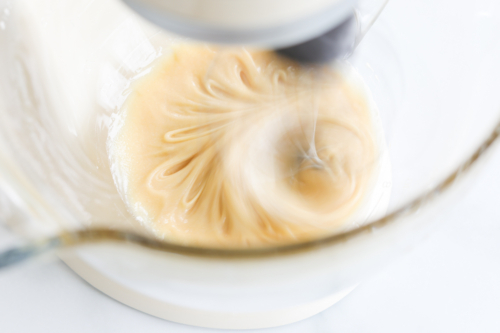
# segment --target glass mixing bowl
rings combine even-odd
[[[438,221],[442,210],[452,207],[453,197],[459,196],[467,187],[457,185],[459,178],[473,179],[475,166],[496,143],[499,134],[500,102],[495,91],[500,85],[500,2],[493,0],[481,0],[459,4],[450,0],[391,2],[347,62],[357,71],[369,90],[380,115],[392,171],[390,180],[383,184],[389,194],[387,214],[378,216],[350,231],[309,242],[262,249],[205,249],[161,242],[143,230],[128,212],[113,182],[106,146],[109,130],[128,91],[130,82],[145,72],[156,58],[168,53],[173,43],[183,39],[166,33],[142,20],[117,1],[0,1],[0,171],[2,223],[23,241],[70,231],[83,230],[79,233],[66,233],[63,242],[72,243],[110,239],[126,241],[73,248],[61,254],[69,265],[92,284],[124,303],[163,318],[201,326],[228,328],[251,328],[273,326],[300,320],[320,311],[339,299],[376,268],[415,244]],[[150,252],[146,247],[162,250]],[[106,232],[94,232],[105,227]]]

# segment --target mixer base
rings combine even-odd
[[[277,309],[272,311],[236,313],[203,310],[181,306],[145,294],[115,279],[111,278],[85,261],[76,251],[69,250],[59,256],[73,271],[94,287],[112,298],[135,309],[160,318],[183,324],[208,328],[227,329],[255,329],[275,327],[293,323],[303,320],[323,311],[339,301],[352,291],[356,286],[351,287],[312,302],[287,308]]]

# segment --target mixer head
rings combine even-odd
[[[358,0],[165,0],[122,0],[133,10],[151,22],[171,32],[191,38],[221,44],[250,45],[274,49],[284,55],[304,63],[325,62],[350,55],[354,47],[357,31],[357,24],[354,14],[354,7]]]

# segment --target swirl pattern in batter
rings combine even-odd
[[[116,167],[115,180],[130,210],[142,224],[161,238],[183,244],[224,247],[243,247],[282,244],[305,240],[335,232],[351,220],[372,186],[377,150],[372,116],[365,100],[341,73],[331,68],[304,68],[269,51],[186,45],[175,48],[171,54],[158,60],[149,73],[137,80],[123,108],[117,131],[110,141],[112,161]]]

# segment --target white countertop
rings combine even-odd
[[[415,249],[389,265],[362,284],[343,300],[326,311],[307,320],[285,327],[258,331],[263,332],[320,332],[367,332],[374,333],[406,332],[440,332],[500,332],[500,232],[500,146],[497,146],[487,165],[466,196],[454,204],[454,208],[441,216],[441,225]],[[87,332],[170,332],[181,333],[214,332],[218,331],[185,326],[165,321],[137,311],[119,303],[96,290],[75,274],[61,262],[53,260],[48,262],[35,262],[0,272],[0,331],[9,333],[26,332],[70,332],[74,333]]]

